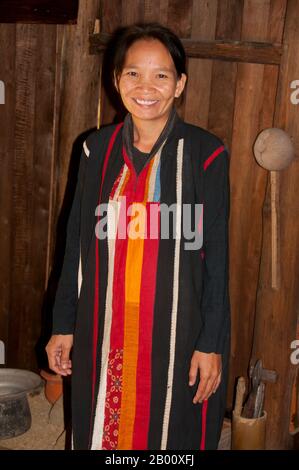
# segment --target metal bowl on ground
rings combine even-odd
[[[40,392],[43,382],[40,376],[30,371],[18,369],[12,369],[4,368],[0,370],[0,439],[5,439],[18,436],[27,431],[31,425],[31,414],[27,396],[27,394],[35,394]]]

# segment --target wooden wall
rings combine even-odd
[[[49,322],[52,298],[64,248],[65,222],[73,189],[79,157],[78,145],[74,145],[76,139],[90,128],[96,128],[101,58],[89,55],[88,35],[93,31],[94,22],[99,13],[99,0],[81,0],[77,25],[0,24],[0,50],[1,60],[0,79],[5,83],[5,105],[0,105],[0,155],[1,161],[0,192],[0,339],[5,342],[7,365],[13,367],[24,367],[33,369],[37,367],[36,354],[37,342],[41,334],[42,316],[46,315]],[[45,292],[53,266],[54,270],[46,297]],[[73,173],[65,198],[69,170]],[[56,239],[59,245],[55,253]]]
[[[267,369],[275,369],[279,375],[277,384],[268,384],[265,407],[269,414],[267,448],[287,448],[293,445],[288,430],[290,395],[296,367],[291,365],[289,359],[291,341],[295,339],[299,300],[299,229],[298,220],[299,204],[296,193],[299,177],[299,160],[281,174],[280,210],[281,232],[281,288],[275,292],[271,287],[269,175],[254,160],[252,146],[259,131],[267,127],[277,126],[286,129],[292,137],[299,156],[299,110],[290,100],[290,82],[299,78],[297,52],[299,41],[299,17],[297,0],[80,0],[78,26],[0,25],[0,51],[4,58],[0,78],[6,85],[6,105],[0,105],[1,172],[0,177],[0,264],[0,337],[7,345],[9,365],[32,368],[36,365],[34,347],[40,333],[42,311],[49,320],[53,294],[63,251],[66,218],[73,189],[81,140],[77,138],[81,133],[97,125],[97,113],[102,55],[88,55],[88,34],[92,31],[95,18],[99,15],[101,32],[112,32],[117,26],[139,21],[160,21],[186,39],[252,41],[283,44],[282,66],[195,58],[188,60],[188,87],[179,111],[185,120],[209,129],[225,141],[231,153],[230,282],[232,317],[232,347],[228,407],[232,406],[235,378],[240,375],[246,375],[250,360],[260,358]],[[101,123],[112,122],[116,112],[102,88],[101,94]]]

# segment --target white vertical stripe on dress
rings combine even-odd
[[[99,390],[97,398],[96,409],[92,438],[91,450],[101,450],[102,445],[105,415],[105,407],[107,383],[107,375],[110,347],[110,342],[112,319],[112,308],[113,286],[114,269],[115,247],[116,240],[112,238],[108,237],[108,277],[106,293],[105,318],[103,339],[101,355],[101,361],[100,384]],[[112,209],[112,213],[116,216],[114,222],[117,228],[118,224],[121,203],[116,202],[118,201],[109,200],[109,205]],[[109,225],[109,214],[107,220]],[[109,232],[109,227],[108,228],[108,234]]]
[[[83,149],[85,153],[85,154],[88,158],[90,154],[90,151],[87,146],[86,141],[84,141],[83,145]]]
[[[170,342],[170,353],[168,371],[167,389],[166,396],[162,431],[161,446],[161,450],[166,450],[167,445],[170,415],[172,400],[174,370],[175,350],[176,342],[177,320],[178,299],[179,285],[179,266],[180,258],[181,236],[182,203],[182,180],[183,156],[184,140],[180,139],[178,144],[177,157],[176,188],[176,238],[175,243],[174,266],[173,291],[172,312],[171,319]]]
[[[80,293],[82,284],[82,265],[81,250],[81,246],[80,248],[79,266],[78,271],[78,298],[80,297]],[[87,157],[89,157],[90,153],[90,151],[87,146],[86,141],[84,141],[83,145],[83,149],[86,156]]]
[[[80,249],[79,265],[78,272],[78,298],[80,297],[80,293],[82,284],[82,264],[81,251],[81,247]]]

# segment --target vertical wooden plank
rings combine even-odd
[[[137,22],[141,22],[143,19],[144,15],[143,4],[143,0],[123,0],[122,3],[122,24],[125,25],[129,25]]]
[[[102,67],[102,64],[103,57],[100,57],[102,78],[100,103],[100,114],[101,124],[111,124],[114,120],[117,113],[109,97],[113,88],[109,74],[110,65],[109,63],[107,68],[105,62]],[[101,7],[100,16],[101,32],[113,33],[116,29],[122,25],[122,0],[101,0]],[[105,56],[104,60],[109,61],[110,58]],[[114,89],[112,93],[115,93]]]
[[[0,262],[1,269],[0,272],[0,340],[4,342],[6,349],[8,345],[8,324],[10,313],[11,268],[11,249],[12,227],[12,190],[14,177],[13,173],[14,139],[14,126],[15,118],[14,114],[15,102],[15,91],[14,87],[15,79],[15,25],[0,25],[0,45],[1,65],[0,80],[3,81],[5,89],[5,104],[0,104],[0,162],[1,166],[0,181]]]
[[[101,32],[112,33],[115,29],[121,25],[122,21],[122,0],[101,0],[100,11]]]
[[[54,63],[55,68],[53,114],[53,128],[51,152],[51,161],[49,178],[50,184],[49,206],[48,211],[48,220],[47,247],[46,264],[45,287],[45,291],[47,290],[54,256],[54,245],[53,241],[54,237],[53,232],[53,224],[57,215],[55,212],[55,200],[57,185],[55,168],[56,166],[56,158],[58,151],[59,143],[58,138],[59,134],[60,114],[61,82],[61,67],[62,45],[63,38],[62,27],[57,25],[56,30],[56,55]]]
[[[258,166],[253,156],[252,147],[258,132],[264,128],[272,126],[277,82],[277,68],[255,64],[239,64],[238,68],[231,154],[231,164],[230,168],[231,190],[230,245],[230,286],[232,313],[232,331],[231,366],[229,390],[229,400],[232,399],[235,378],[240,375],[246,375],[251,356],[256,308],[256,297],[259,275],[262,240],[262,209],[267,182],[267,172]],[[270,11],[270,7],[274,5],[269,1],[245,0],[244,5],[242,33],[242,40],[251,40],[268,41],[272,33],[268,26],[271,15],[273,25],[283,21],[279,10]],[[273,17],[274,11],[278,15],[274,21]],[[276,32],[282,31],[282,27],[277,27]],[[281,37],[276,36],[276,41],[281,41]]]
[[[97,126],[97,113],[100,88],[100,70],[101,60],[99,56],[89,55],[89,34],[93,31],[95,19],[99,16],[99,0],[81,0],[79,4],[78,21],[76,26],[58,26],[58,33],[61,37],[61,62],[58,66],[57,72],[60,83],[59,103],[58,107],[59,113],[59,121],[57,133],[58,148],[55,157],[55,180],[52,194],[53,202],[52,238],[51,245],[54,249],[56,237],[55,231],[62,206],[69,176],[76,179],[76,171],[78,167],[81,151],[82,138],[76,141],[81,134]],[[65,204],[68,208],[72,195],[73,187],[66,196]],[[74,160],[70,169],[71,156]]]
[[[260,41],[264,41],[269,37],[268,28],[270,19],[269,14],[270,12],[271,0],[244,0],[244,13],[243,17],[242,38],[244,40]]]
[[[27,289],[31,289],[30,282],[30,263],[28,248],[30,243],[31,231],[32,203],[33,177],[33,148],[35,96],[36,69],[35,54],[37,37],[36,32],[36,27],[31,25],[17,25],[16,42],[16,98],[15,117],[16,121],[15,128],[15,153],[13,161],[14,180],[13,185],[13,206],[12,210],[13,218],[12,265],[11,306],[9,328],[8,362],[10,366],[24,367],[28,359],[27,353],[25,361],[21,358],[23,344],[28,338],[28,332],[23,327],[26,322],[26,318],[31,318],[31,307],[26,300]],[[26,340],[22,334],[22,332],[26,332]],[[31,339],[31,332],[29,332],[29,342]]]
[[[185,120],[201,127],[207,128],[208,124],[211,85],[212,65],[212,60],[200,59],[189,59],[188,64],[188,85],[185,100],[185,111],[184,116]],[[208,0],[205,2],[193,2],[192,17],[192,24],[191,37],[195,39],[204,39],[206,40],[215,38],[215,34],[217,11],[217,0]]]
[[[167,21],[168,25],[178,36],[182,38],[186,38],[190,37],[191,33],[191,28],[192,10],[193,0],[184,0],[183,2],[180,0],[168,0],[168,10],[167,14],[168,16]]]
[[[12,214],[14,235],[12,245],[12,275],[9,329],[8,360],[10,366],[36,368],[35,345],[40,334],[41,308],[44,291],[47,238],[48,206],[50,189],[49,180],[49,169],[51,158],[53,107],[53,88],[55,71],[53,65],[55,54],[56,26],[17,25],[16,81],[16,109],[14,173]]]
[[[43,330],[45,295],[49,272],[49,237],[51,226],[52,206],[51,208],[53,181],[53,157],[55,145],[55,127],[54,112],[56,104],[56,69],[57,51],[56,47],[57,35],[57,26],[40,25],[36,27],[38,36],[36,54],[35,118],[33,160],[33,191],[32,204],[33,216],[31,224],[31,240],[29,248],[30,253],[32,277],[30,295],[27,299],[31,306],[31,319],[27,319],[26,329],[32,332],[31,346],[27,344],[31,358],[32,365],[37,356],[39,367],[43,364],[42,360],[45,355],[44,344],[39,348],[41,334]],[[34,256],[37,251],[40,256]]]
[[[234,105],[236,88],[237,68],[237,63],[233,62],[213,61],[211,92],[209,111],[208,127],[209,131],[222,138],[230,150],[232,139]],[[219,40],[221,39],[232,40],[240,40],[241,34],[243,7],[243,1],[235,0],[226,0],[218,2],[216,33],[215,38]]]
[[[282,42],[284,26],[285,26],[286,11],[287,5],[288,0],[271,0],[270,8],[271,14],[268,25],[268,29],[269,33],[268,36],[270,42]]]
[[[175,32],[178,36],[182,38],[186,38],[190,37],[191,33],[192,19],[192,0],[181,2],[178,0],[168,0],[167,21],[166,25]],[[185,113],[186,92],[184,92],[182,96],[177,100],[175,104],[178,114],[183,118]],[[162,9],[167,5],[163,4]],[[161,13],[161,7],[160,10]]]
[[[290,355],[292,351],[290,347],[291,342],[296,339],[296,327],[298,316],[299,294],[299,201],[297,196],[299,172],[299,162],[297,158],[290,167],[280,173],[280,218],[281,286],[279,290],[275,291],[271,289],[271,246],[270,235],[271,231],[270,202],[269,187],[264,209],[263,249],[259,287],[257,298],[257,306],[256,323],[253,353],[253,358],[262,358],[264,367],[278,371],[278,380],[276,384],[267,384],[265,406],[268,413],[266,444],[267,449],[282,449],[293,448],[293,438],[289,434],[290,411],[292,386],[298,367],[290,362]],[[287,131],[292,138],[295,146],[296,155],[299,156],[299,122],[298,105],[293,104],[290,99],[291,90],[290,83],[299,78],[299,63],[297,59],[298,53],[299,31],[298,2],[291,0],[287,1],[287,13],[285,25],[283,42],[285,47],[282,64],[280,69],[278,91],[275,109],[275,116],[274,125]]]
[[[166,25],[167,24],[168,16],[168,4],[169,0],[160,0],[160,3],[159,22]]]
[[[158,22],[164,25],[167,25],[168,19],[168,4],[169,0],[144,0],[144,21],[147,22]]]
[[[147,22],[161,22],[160,13],[160,4],[161,4],[160,0],[144,0],[144,21]]]

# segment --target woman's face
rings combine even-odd
[[[156,121],[162,124],[166,122],[172,107],[175,98],[180,96],[184,88],[186,80],[185,74],[178,78],[174,63],[170,54],[164,45],[158,40],[138,40],[128,49],[123,69],[118,82],[117,86],[123,102],[127,110],[131,113],[134,120],[145,121]]]

